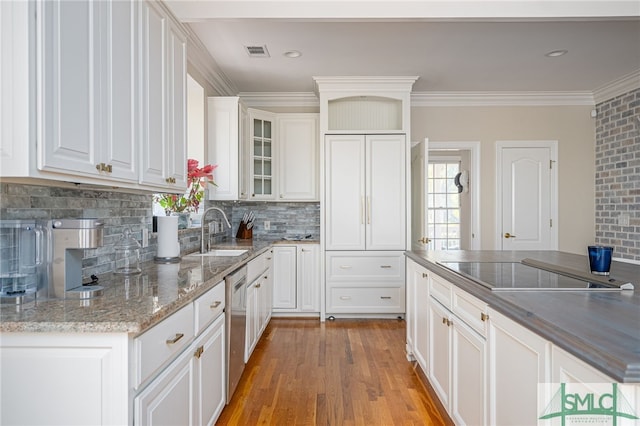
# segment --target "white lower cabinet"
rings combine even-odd
[[[487,424],[487,345],[483,325],[486,319],[486,305],[477,299],[456,289],[449,283],[439,277],[431,276],[431,296],[428,303],[428,325],[429,329],[428,346],[428,378],[441,401],[456,424],[481,425]],[[477,316],[479,323],[463,321],[462,317],[470,319]]]
[[[316,314],[320,312],[320,244],[299,244],[288,246],[274,246],[273,293],[273,310],[274,314],[307,313]]]
[[[426,376],[428,370],[427,359],[428,361],[429,312],[427,308],[429,301],[429,271],[425,268],[412,261],[408,260],[406,266],[407,270],[406,299],[407,348],[407,353],[409,357],[413,357],[418,363]]]
[[[221,314],[196,343],[195,384],[196,388],[195,395],[195,425],[213,425],[224,408],[226,400],[226,382],[225,359],[226,355],[225,344],[225,317]]]
[[[538,424],[538,384],[550,383],[550,359],[551,343],[499,313],[489,309],[489,398],[490,424],[522,426]]]
[[[405,314],[405,264],[403,252],[387,251],[333,251],[326,253],[326,314]]]
[[[245,351],[244,362],[248,361],[255,347],[271,318],[272,307],[273,303],[273,280],[272,275],[273,251],[269,250],[248,263],[248,268],[246,296],[246,322]]]
[[[225,346],[224,281],[219,283],[206,293],[135,338],[127,333],[3,333],[0,343],[0,366],[2,377],[0,384],[0,424],[5,425],[178,425],[211,425],[215,423],[226,401]],[[201,305],[199,315],[193,305]],[[33,409],[33,401],[37,401],[38,409]]]

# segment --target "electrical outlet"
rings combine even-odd
[[[264,229],[268,231],[268,230],[272,229],[270,227],[270,221],[264,221]]]

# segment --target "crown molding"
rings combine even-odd
[[[241,92],[239,95],[245,105],[252,107],[319,107],[319,98],[312,92]]]
[[[600,87],[594,91],[595,104],[599,104],[618,96],[640,88],[640,69]]]
[[[595,106],[592,92],[583,92],[412,92],[411,97],[411,107],[458,107],[481,106]]]
[[[237,88],[232,82],[222,71],[214,59],[210,54],[202,42],[192,29],[187,25],[183,25],[182,28],[186,32],[188,43],[187,50],[188,62],[198,71],[220,96],[233,96],[237,94]]]

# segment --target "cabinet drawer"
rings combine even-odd
[[[440,277],[434,274],[431,274],[430,294],[443,305],[450,310],[452,309],[453,285],[447,281]]]
[[[272,260],[273,256],[272,250],[269,250],[264,253],[253,259],[247,264],[247,282],[251,283],[267,269],[271,267]]]
[[[402,253],[393,253],[385,252],[363,255],[341,252],[336,253],[327,253],[327,281],[346,281],[355,280],[360,281],[364,279],[372,281],[380,280],[383,281],[404,281],[404,257]]]
[[[453,287],[452,311],[468,325],[484,337],[486,337],[488,324],[486,320],[488,319],[487,313],[488,305],[480,300],[460,289]]]
[[[177,355],[191,342],[194,336],[194,309],[191,303],[134,339],[135,367],[134,387],[137,387],[156,372],[162,366],[166,364]]]
[[[195,300],[194,305],[195,331],[195,335],[197,335],[201,332],[216,318],[223,313],[225,305],[225,282],[221,281],[205,294]]]
[[[404,288],[392,287],[370,288],[328,287],[328,298],[329,305],[327,308],[327,313],[404,313]]]

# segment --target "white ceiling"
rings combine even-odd
[[[191,27],[237,92],[311,92],[314,88],[313,76],[419,76],[413,92],[591,92],[611,82],[640,70],[640,1],[618,1],[564,2],[547,0],[497,1],[468,0],[391,2],[352,0],[340,2],[325,0],[270,1],[220,0],[200,1],[170,0],[166,3],[180,19]],[[266,45],[271,56],[267,58],[250,58],[244,49],[244,45]],[[545,57],[545,53],[560,49],[569,50],[566,55],[554,58]],[[299,50],[303,55],[293,60],[282,55],[287,50]],[[435,12],[415,8],[424,5],[438,6]],[[554,13],[565,16],[561,19],[546,16]]]

